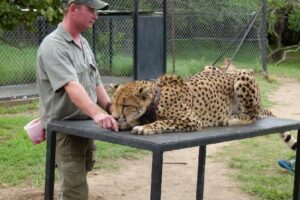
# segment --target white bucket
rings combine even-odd
[[[25,126],[24,129],[27,133],[29,137],[33,144],[38,144],[45,140],[46,138],[45,134],[45,130],[43,129],[42,124],[40,119],[34,119]]]

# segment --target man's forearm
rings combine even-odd
[[[96,115],[101,113],[101,109],[92,101],[85,90],[79,82],[75,81],[71,81],[64,86],[64,87],[70,98],[73,103],[82,111],[90,117],[94,119],[94,118]]]

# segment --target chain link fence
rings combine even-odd
[[[167,73],[175,73],[186,76],[196,73],[202,70],[205,65],[222,65],[224,58],[232,58],[235,65],[241,68],[251,68],[256,71],[262,69],[262,42],[263,24],[260,0],[249,1],[245,0],[223,0],[219,1],[211,0],[172,0],[167,2]],[[88,40],[94,52],[104,84],[111,83],[117,83],[132,80],[134,71],[133,48],[134,29],[132,12],[134,7],[134,1],[109,0],[110,10],[105,13],[99,13],[99,17],[95,24],[94,28],[83,33]],[[34,30],[28,31],[21,25],[14,31],[0,31],[0,101],[37,96],[37,91],[35,80],[36,57],[38,46],[45,36],[55,29],[56,25],[50,25],[41,17],[34,24]],[[163,1],[159,0],[139,1],[140,15],[163,15]]]

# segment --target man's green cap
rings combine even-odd
[[[104,10],[108,9],[109,6],[110,5],[102,1],[98,0],[61,0],[62,4],[63,9],[64,8],[68,7],[71,3],[77,4],[81,4],[97,10]]]

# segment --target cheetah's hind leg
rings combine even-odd
[[[256,119],[258,119],[261,108],[260,96],[259,91],[258,85],[255,79],[252,74],[248,73],[248,71],[242,71],[240,72],[239,72],[234,81],[234,89],[233,106],[234,108],[235,106],[237,111],[233,114],[229,115],[227,119],[227,125],[242,125],[249,124],[253,123]]]

